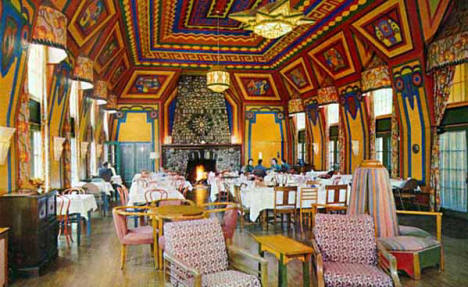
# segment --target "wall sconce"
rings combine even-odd
[[[86,142],[85,141],[81,142],[81,147],[80,145],[81,149],[80,149],[81,151],[81,157],[83,160],[86,156],[88,151],[89,143],[90,142]]]
[[[259,152],[258,157],[258,159],[262,159],[262,152]]]
[[[12,137],[16,129],[17,128],[4,127],[0,127],[0,165],[1,165],[5,164]]]
[[[66,140],[66,138],[62,137],[56,137],[58,136],[54,137],[54,157],[55,161],[61,160],[60,159],[60,158],[62,154],[64,147],[63,145]]]
[[[164,141],[166,145],[167,144],[171,144],[172,142],[172,136],[166,136]]]
[[[357,140],[352,140],[352,151],[355,157],[356,156],[359,154],[359,141]]]
[[[233,135],[231,137],[231,144],[237,144],[238,142],[237,136]]]
[[[315,155],[318,155],[319,151],[319,147],[318,143],[312,143],[312,147]]]

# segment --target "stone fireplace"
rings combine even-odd
[[[193,181],[196,165],[202,165],[208,171],[236,170],[240,168],[241,150],[241,145],[232,145],[230,141],[231,137],[225,100],[223,94],[215,93],[206,88],[206,76],[190,76],[184,75],[179,78],[177,100],[172,135],[172,144],[166,144],[162,146],[162,157],[163,167],[168,170],[177,172],[184,175]]]

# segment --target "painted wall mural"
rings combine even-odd
[[[94,62],[94,66],[97,72],[101,73],[104,69],[119,52],[123,49],[124,45],[120,30],[118,23],[116,23],[114,27],[105,41],[101,48],[97,51],[97,56]]]
[[[129,69],[130,65],[127,55],[123,53],[121,58],[120,59],[115,65],[113,69],[110,73],[111,73],[109,79],[110,87],[113,89],[119,82],[119,81],[127,70]]]
[[[168,86],[175,77],[178,72],[172,71],[150,71],[138,70],[134,71],[123,92],[121,98],[145,98],[158,99],[162,97]]]
[[[400,175],[404,178],[413,177],[423,184],[428,180],[430,165],[430,140],[431,128],[427,97],[424,85],[424,78],[421,63],[417,60],[397,66],[393,68],[393,83],[396,95],[401,126],[400,133]]]
[[[385,2],[367,14],[360,18],[352,24],[363,36],[380,50],[384,54],[391,58],[400,55],[413,49],[413,45],[407,17],[406,9],[404,0],[390,0]]]
[[[69,24],[68,30],[78,45],[78,46],[82,46],[89,40],[103,27],[107,24],[116,12],[114,5],[112,0],[89,0],[83,1],[81,3]]]
[[[20,103],[20,94],[22,90],[25,72],[26,54],[31,32],[32,23],[35,10],[30,1],[2,1],[0,5],[0,38],[3,39],[0,48],[0,92],[2,96],[0,98],[0,126],[15,127],[17,115],[16,116],[17,107]],[[0,166],[0,194],[16,190],[17,186],[17,177],[18,159],[15,152],[17,149],[17,142],[12,140],[6,163]]]
[[[311,58],[335,80],[349,75],[355,72],[355,68],[352,60],[346,39],[343,32],[340,32],[333,36],[328,39],[310,51],[308,53]]]
[[[234,76],[241,92],[242,96],[247,100],[280,100],[280,96],[272,75],[270,74],[241,73],[235,73]]]
[[[327,163],[326,163],[328,152],[328,135],[326,120],[326,116],[324,110],[320,108],[319,103],[315,100],[310,100],[305,104],[306,120],[307,139],[308,145],[309,162],[313,165],[314,170],[327,170]]]
[[[344,135],[344,148],[345,156],[343,164],[345,174],[346,173],[351,175],[363,160],[369,158],[369,139],[368,116],[365,100],[363,98],[361,91],[359,82],[355,82],[339,89],[340,97],[339,99],[342,124]]]

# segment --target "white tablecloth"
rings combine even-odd
[[[242,202],[245,207],[250,208],[250,220],[255,221],[263,210],[270,209],[274,208],[274,187],[252,187],[241,190]],[[318,186],[318,204],[325,204],[326,192],[325,185]],[[300,193],[301,187],[299,187],[299,192],[296,193],[297,199],[297,206],[299,209],[300,203]],[[309,201],[305,201],[303,207],[309,207],[316,202]],[[293,202],[294,198],[294,194],[290,194],[289,202]],[[341,191],[340,196],[340,200],[344,200],[344,191]],[[333,200],[334,193],[329,193],[329,199]],[[278,195],[278,201],[282,200],[282,195],[280,192]],[[350,193],[348,187],[348,203]]]
[[[129,193],[129,200],[128,204],[129,206],[137,204],[142,204],[146,203],[145,194],[146,191],[155,188],[161,189],[165,190],[168,194],[168,198],[184,199],[184,196],[173,186],[168,182],[162,182],[154,184],[150,184],[147,186],[143,186],[137,182],[132,183]]]
[[[104,192],[106,195],[111,196],[111,192],[115,190],[113,188],[111,184],[111,183],[103,181],[101,182],[80,182],[76,185],[79,187],[82,187],[86,185],[87,184],[92,184],[96,186],[99,190],[100,192]]]
[[[93,211],[97,210],[97,204],[94,195],[90,194],[72,194],[64,196],[71,200],[70,201],[69,214],[79,213],[83,217],[88,221],[88,211]],[[60,207],[63,200],[61,197],[57,197],[57,215],[60,211]],[[66,205],[69,204],[65,201],[64,205],[62,209],[62,215],[64,215],[66,211]]]

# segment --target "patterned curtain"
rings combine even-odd
[[[72,175],[71,166],[71,129],[69,113],[68,108],[65,112],[67,113],[64,124],[63,130],[65,135],[66,141],[64,142],[63,159],[63,180],[64,188],[70,188],[71,186],[71,179]]]
[[[397,102],[395,96],[393,98],[392,112],[391,123],[391,177],[394,178],[399,178],[399,142],[399,130],[398,115],[396,109],[396,104]]]
[[[431,171],[431,186],[433,190],[431,204],[432,204],[431,209],[440,209],[440,198],[439,183],[440,173],[439,168],[440,164],[439,143],[439,136],[437,132],[437,128],[441,123],[447,106],[447,102],[450,94],[450,88],[452,84],[455,67],[454,65],[450,65],[434,70],[432,74],[434,86],[433,87],[434,107],[435,125],[432,129]]]
[[[345,135],[344,128],[345,130],[344,121],[342,117],[342,110],[343,108],[340,103],[340,109],[339,107],[340,113],[339,120],[338,141],[339,155],[340,173],[345,174],[345,169],[346,165],[345,161],[346,155],[346,151],[345,146],[346,148],[345,139]]]
[[[328,107],[320,109],[320,113],[322,114],[323,120],[323,124],[325,131],[325,138],[322,144],[323,151],[322,153],[324,157],[322,161],[324,165],[322,170],[326,170],[331,168],[329,165],[329,143],[330,139],[329,132],[330,128],[328,124],[328,115],[327,111]]]
[[[376,121],[374,111],[374,101],[373,92],[369,92],[369,96],[367,98],[369,105],[369,138],[370,144],[369,142],[370,154],[370,159],[376,159],[376,150],[375,146],[376,138]]]
[[[30,160],[31,152],[30,142],[29,109],[29,94],[25,91],[23,91],[20,96],[19,103],[19,112],[17,116],[16,127],[17,131],[16,135],[17,145],[17,154],[19,155],[19,159],[18,188],[26,188],[31,187],[29,183],[30,175]],[[25,87],[27,87],[27,83],[25,83]]]
[[[291,153],[290,157],[291,155],[292,161],[290,162],[294,163],[296,162],[298,158],[297,155],[297,145],[298,141],[296,129],[295,117],[290,117],[289,120],[289,125],[291,137],[291,148],[292,146]]]

